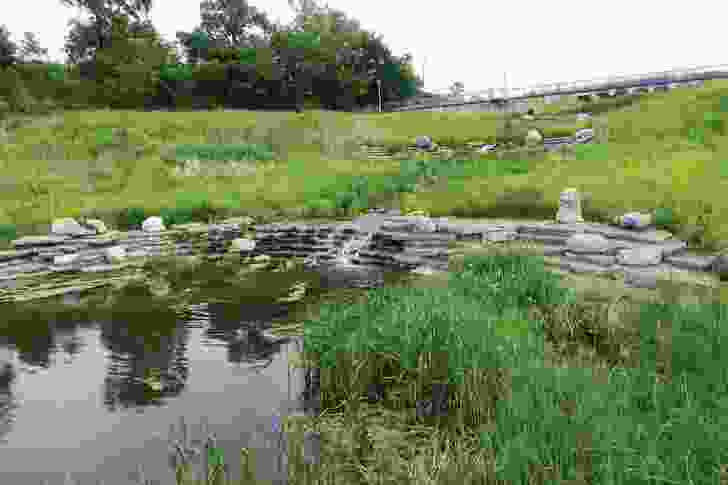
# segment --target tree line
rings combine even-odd
[[[164,40],[148,17],[154,0],[59,0],[64,6],[80,8],[90,15],[88,20],[70,20],[64,46],[67,60],[61,77],[72,72],[74,81],[62,79],[79,89],[81,80],[91,104],[131,109],[147,106],[189,107],[200,102],[202,107],[223,106],[250,108],[277,107],[302,110],[307,97],[317,107],[348,110],[406,99],[416,94],[423,82],[414,73],[411,55],[394,56],[380,35],[362,28],[359,22],[339,10],[320,5],[314,0],[288,0],[297,17],[288,25],[270,21],[266,13],[244,0],[203,0],[200,4],[200,23],[191,31],[177,31],[175,41]],[[33,33],[26,33],[21,45],[14,44],[5,25],[0,27],[0,96],[10,96],[1,83],[21,82],[28,74],[8,76],[9,72],[39,61],[46,53]]]

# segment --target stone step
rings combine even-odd
[[[685,252],[666,256],[663,260],[678,268],[699,271],[709,271],[713,262],[717,256],[707,256],[692,254]]]

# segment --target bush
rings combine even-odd
[[[0,242],[8,242],[13,240],[17,238],[17,227],[13,224],[0,224]]]
[[[120,216],[120,222],[119,226],[130,229],[133,228],[140,228],[143,222],[147,217],[144,210],[145,209],[133,207],[123,210]]]
[[[31,113],[36,102],[23,82],[19,74],[15,69],[9,68],[10,69],[0,70],[0,99],[6,102],[8,106],[8,110],[12,113]]]

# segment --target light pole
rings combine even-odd
[[[381,114],[382,109],[381,96],[381,80],[379,79],[377,79],[378,93],[378,110]]]

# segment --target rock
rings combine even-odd
[[[96,234],[103,234],[107,232],[107,229],[103,221],[96,219],[88,219],[84,221],[83,220],[82,225],[87,228],[95,231]]]
[[[58,218],[53,220],[51,227],[51,235],[67,235],[74,236],[95,234],[95,232],[85,228],[74,219],[72,218]]]
[[[117,263],[123,261],[126,257],[126,252],[124,246],[113,246],[115,247],[106,248],[104,255],[108,263]]]
[[[250,252],[254,250],[256,245],[255,241],[247,238],[237,238],[231,241],[230,251],[243,252]]]
[[[620,250],[617,254],[617,263],[629,266],[651,266],[659,264],[662,260],[663,254],[662,248],[658,247],[651,247],[646,247]]]
[[[560,203],[556,218],[558,223],[568,223],[583,222],[580,199],[577,190],[573,188],[567,188],[560,195]]]
[[[527,145],[532,147],[537,145],[543,142],[543,136],[538,130],[534,129],[530,129],[527,134],[525,140]]]
[[[147,232],[157,232],[164,231],[165,229],[162,218],[157,216],[153,216],[144,220],[142,224],[142,231]]]
[[[407,217],[406,219],[393,221],[385,221],[380,227],[381,230],[386,231],[400,232],[433,233],[437,231],[437,225],[427,217],[421,216],[416,216],[412,217]]]
[[[610,248],[610,244],[607,238],[599,234],[578,233],[569,237],[566,241],[566,245],[569,251],[576,253],[606,253]]]
[[[621,227],[632,229],[646,229],[652,224],[653,218],[651,214],[647,214],[634,212],[615,217],[614,222]]]
[[[67,265],[71,264],[78,259],[79,255],[77,254],[64,254],[62,255],[54,256],[53,261],[53,265]]]
[[[716,256],[711,265],[711,271],[717,275],[721,280],[728,280],[728,253],[723,253]]]
[[[636,288],[654,289],[657,288],[658,281],[657,272],[653,271],[648,272],[644,271],[627,271],[625,274],[625,278],[624,283],[628,286]]]
[[[420,149],[429,150],[433,148],[433,143],[430,137],[426,136],[418,136],[416,139],[415,144],[418,149]]]

